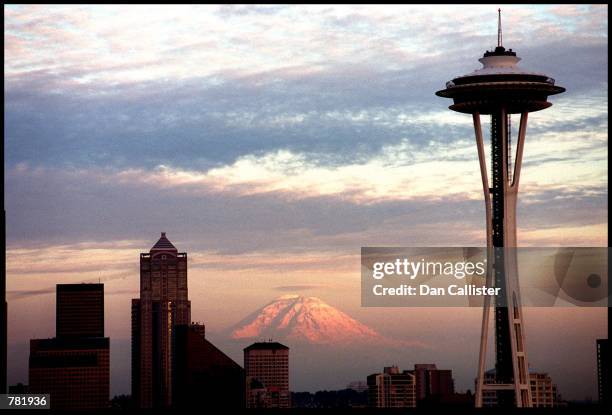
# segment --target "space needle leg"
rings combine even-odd
[[[532,407],[533,403],[531,392],[527,354],[525,343],[526,343],[518,275],[518,262],[516,249],[511,248],[508,254],[508,262],[509,294],[507,307],[512,307],[510,324],[514,371],[514,378],[517,407]],[[526,129],[528,113],[524,112],[521,116],[518,138],[516,158],[512,180],[507,189],[508,215],[512,220],[508,227],[513,229],[511,241],[512,246],[518,246],[516,239],[516,207]]]
[[[528,112],[521,113],[520,125],[518,135],[518,142],[517,146],[516,159],[514,164],[514,168],[512,184],[512,188],[517,192],[520,179],[520,175],[522,163],[523,151],[526,131],[528,116]]]
[[[486,287],[492,286],[492,251],[491,206],[491,199],[482,132],[479,113],[473,113],[473,119],[481,173],[485,203],[487,246],[487,264]],[[475,406],[482,407],[483,399],[483,387],[484,383],[488,336],[491,301],[490,296],[485,296],[484,301],[479,358]]]

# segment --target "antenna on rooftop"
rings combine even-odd
[[[498,47],[501,47],[503,42],[502,41],[502,35],[501,16],[501,8],[499,8],[498,11]]]

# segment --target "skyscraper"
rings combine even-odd
[[[56,288],[56,337],[60,338],[77,337],[104,337],[104,297],[103,284],[58,284]]]
[[[399,408],[416,407],[415,378],[413,371],[406,370],[402,371],[396,366],[384,367],[383,373],[372,374],[367,377],[368,391],[368,406],[378,408]]]
[[[163,231],[160,238],[148,253],[140,253],[140,299],[132,299],[132,396],[139,408],[167,407],[172,404],[172,388],[173,337],[175,326],[190,324],[190,303],[188,299],[187,276],[187,253],[179,253]]]
[[[41,393],[50,394],[50,404],[52,409],[61,410],[78,410],[108,408],[109,400],[110,366],[109,337],[84,337],[82,338],[67,338],[33,339],[30,342],[29,373],[29,393]]]
[[[600,405],[606,406],[609,405],[609,357],[608,359],[609,346],[608,339],[598,339],[596,343],[597,347],[597,368],[598,398]]]
[[[258,405],[270,408],[290,408],[289,377],[289,348],[277,342],[256,342],[244,349],[244,363],[247,385],[247,407],[252,407],[254,400],[249,398],[253,390],[253,386],[257,385],[257,393],[256,393]],[[265,396],[262,397],[262,386],[265,391]]]
[[[416,364],[414,369],[417,405],[421,402],[428,400],[433,404],[436,400],[440,400],[444,397],[450,396],[454,394],[454,383],[451,370],[445,370],[437,369],[436,364]]]
[[[8,307],[6,299],[6,272],[0,272],[0,309],[3,313],[0,313],[0,387],[0,393],[6,393],[7,387],[7,354],[8,344],[7,319]],[[1,262],[2,270],[6,270],[6,255],[2,255]],[[3,209],[2,223],[6,226],[6,211]],[[5,247],[5,238],[2,238],[2,243]]]
[[[428,395],[427,384],[427,375],[429,371],[438,369],[435,364],[415,364],[414,370],[415,380],[415,387],[416,397],[417,401],[421,401],[425,399]]]
[[[110,364],[110,339],[104,336],[104,284],[58,284],[56,298],[56,338],[46,339],[31,339],[30,344],[29,371],[29,392],[50,394],[51,409],[70,410],[79,410],[107,408],[109,400]]]

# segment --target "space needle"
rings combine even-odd
[[[476,389],[476,407],[482,406],[484,391],[496,394],[497,405],[504,406],[531,407],[532,403],[524,329],[518,280],[516,248],[517,244],[516,217],[517,198],[528,114],[551,107],[548,96],[564,92],[565,88],[555,85],[555,80],[546,75],[525,71],[517,66],[520,59],[514,51],[503,46],[501,19],[501,10],[498,10],[498,32],[497,47],[492,51],[486,51],[480,61],[483,67],[471,73],[457,77],[446,83],[446,88],[435,93],[439,96],[453,99],[451,110],[472,115],[475,134],[485,201],[488,269],[486,285],[502,287],[493,307],[489,296],[485,297]],[[487,351],[489,320],[494,307],[495,339],[495,375],[494,382],[485,383],[485,363]],[[480,118],[481,114],[490,115],[490,144],[491,180],[488,172]],[[514,146],[512,145],[511,114],[520,114],[520,122]]]

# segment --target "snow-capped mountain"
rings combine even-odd
[[[374,330],[357,321],[345,313],[333,307],[316,297],[305,297],[297,295],[285,295],[273,301],[249,316],[235,326],[230,334],[233,339],[284,339],[315,344],[335,344],[359,341],[389,343],[386,339]]]

